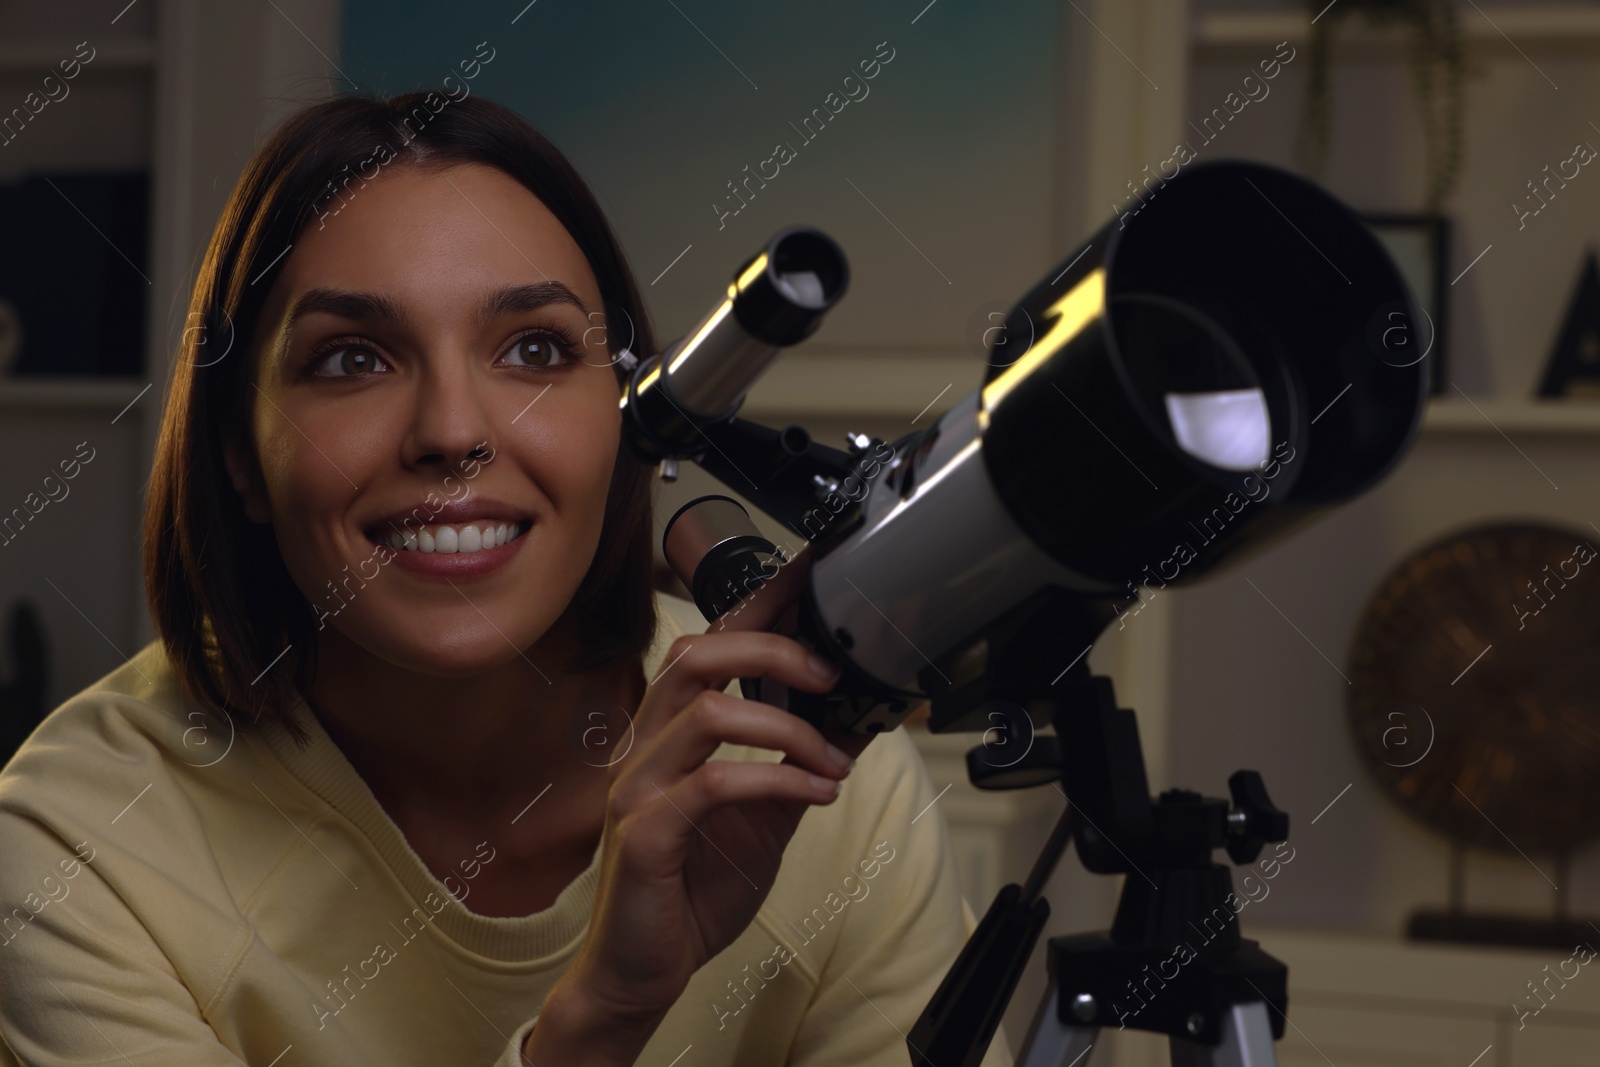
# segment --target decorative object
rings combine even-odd
[[[1542,524],[1499,523],[1470,528],[1427,545],[1400,563],[1379,585],[1360,616],[1350,655],[1348,713],[1355,740],[1376,782],[1398,806],[1452,843],[1447,910],[1413,913],[1408,933],[1418,939],[1567,948],[1596,932],[1585,920],[1568,917],[1569,857],[1576,848],[1600,835],[1600,658],[1593,653],[1600,644],[1600,536]],[[1464,903],[1464,852],[1470,848],[1493,850],[1527,860],[1556,890],[1550,919],[1467,912]]]
[[[1591,250],[1587,255],[1560,334],[1551,355],[1537,396],[1547,398],[1573,395],[1591,397],[1600,396],[1600,263]]]
[[[1446,379],[1446,336],[1448,287],[1445,273],[1449,255],[1450,222],[1445,216],[1421,214],[1379,214],[1363,216],[1396,263],[1429,321],[1428,325],[1418,324],[1419,332],[1424,331],[1417,341],[1429,360],[1430,393],[1437,395],[1444,391]]]
[[[1454,0],[1340,0],[1332,5],[1323,0],[1311,0],[1310,60],[1300,133],[1295,150],[1302,169],[1309,175],[1319,177],[1326,161],[1332,122],[1330,49],[1336,26],[1357,14],[1373,25],[1399,25],[1409,30],[1409,51],[1413,88],[1424,128],[1428,175],[1425,202],[1429,214],[1438,214],[1455,186],[1463,151],[1462,88],[1466,67],[1465,54]]]

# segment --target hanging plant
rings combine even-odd
[[[1319,178],[1326,163],[1332,122],[1330,49],[1336,27],[1358,14],[1374,26],[1400,26],[1408,31],[1408,53],[1414,93],[1423,125],[1427,163],[1427,211],[1437,214],[1455,187],[1462,155],[1462,89],[1467,63],[1453,0],[1339,0],[1329,8],[1324,0],[1310,0],[1311,13],[1322,12],[1312,26],[1309,47],[1309,68],[1302,120],[1296,150],[1303,172]]]

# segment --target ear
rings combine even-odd
[[[253,467],[245,457],[243,448],[237,440],[230,440],[224,444],[224,465],[234,489],[241,498],[246,515],[251,521],[261,524],[270,524],[271,516],[265,495],[253,474]]]

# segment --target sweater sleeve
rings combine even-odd
[[[26,816],[0,811],[0,908],[0,1004],[0,1067],[60,1067],[89,1064],[161,1067],[176,1063],[201,1067],[245,1067],[244,1062],[222,1045],[190,992],[143,925],[95,869],[92,843],[79,849]]]
[[[537,1013],[511,1034],[507,1044],[500,1057],[496,1061],[493,1067],[529,1067],[529,1062],[521,1055],[521,1049],[532,1032],[538,1019]]]
[[[884,894],[871,908],[865,900],[846,909],[846,932],[820,972],[818,985],[790,1052],[789,1067],[832,1067],[843,1062],[864,1067],[902,1067],[915,1062],[905,1039],[977,924],[962,895],[946,826],[922,760],[903,729],[879,736],[870,748],[884,746],[873,770],[889,779],[887,795],[878,806],[871,840],[878,843],[872,856],[883,866],[871,884],[871,895]],[[1004,1028],[999,1029],[981,1067],[1012,1067]]]

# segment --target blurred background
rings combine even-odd
[[[166,381],[199,255],[238,172],[274,125],[296,108],[337,93],[432,89],[476,56],[472,91],[515,107],[569,154],[612,218],[663,340],[678,336],[717,300],[732,271],[783,225],[814,224],[838,239],[852,264],[851,291],[813,339],[786,355],[750,396],[742,414],[773,425],[798,422],[835,447],[850,430],[894,440],[924,426],[984,380],[984,330],[1117,213],[1134,211],[1180,143],[1201,160],[1247,158],[1305,172],[1372,221],[1429,313],[1432,396],[1417,443],[1380,488],[1273,550],[1204,583],[1163,592],[1089,654],[1138,715],[1152,786],[1221,794],[1233,769],[1256,768],[1292,820],[1292,853],[1239,921],[1291,967],[1291,1025],[1278,1053],[1289,1064],[1594,1064],[1600,1043],[1600,978],[1570,978],[1573,928],[1600,945],[1600,822],[1600,578],[1546,576],[1586,538],[1600,543],[1600,404],[1584,395],[1600,369],[1600,277],[1583,273],[1599,239],[1600,3],[1550,0],[1042,0],[744,5],[712,0],[378,2],[374,0],[0,0],[0,453],[0,713],[11,748],[40,715],[151,640],[138,567],[138,516]],[[924,752],[975,911],[1026,869],[1064,801],[1057,789],[983,794],[969,787],[960,757],[976,740],[911,728]],[[1087,875],[1069,854],[1053,882],[1051,933],[1107,926],[1118,880]],[[1487,917],[1505,945],[1421,941],[1406,934],[1414,912]],[[1109,1032],[1094,1062],[1163,1063],[1154,1039]],[[659,519],[717,484],[690,468],[659,495]],[[1038,956],[1007,1019],[1019,1044],[1044,982]],[[783,142],[793,154],[774,179],[742,184]]]

